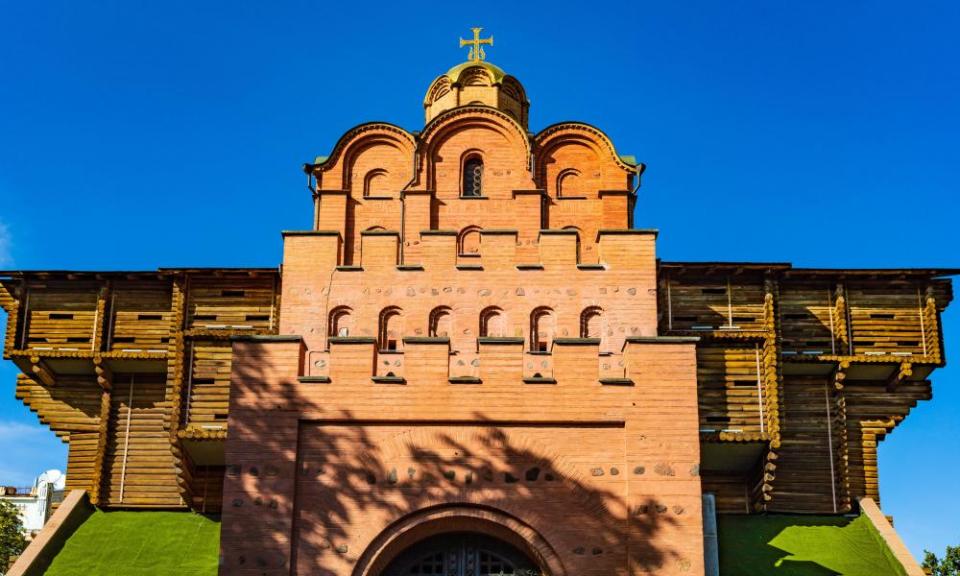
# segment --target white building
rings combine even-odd
[[[20,488],[12,487],[0,488],[0,498],[11,502],[17,507],[24,525],[24,531],[29,540],[38,533],[52,514],[52,505],[62,499],[65,486],[66,476],[58,470],[49,470],[38,476],[31,488]]]

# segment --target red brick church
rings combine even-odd
[[[17,394],[70,443],[69,481],[103,509],[185,508],[222,515],[220,574],[384,576],[509,574],[598,575],[618,574],[701,575],[716,563],[717,518],[780,513],[855,514],[879,499],[876,446],[919,401],[930,398],[930,371],[943,364],[939,315],[952,297],[947,270],[802,270],[783,263],[663,262],[656,257],[657,231],[632,227],[643,164],[619,152],[600,128],[564,121],[531,133],[527,93],[517,79],[484,59],[485,40],[475,34],[469,60],[438,76],[426,90],[424,126],[415,131],[380,122],[358,125],[305,168],[313,195],[314,229],[285,232],[281,269],[165,269],[143,272],[13,272],[4,274],[0,302],[9,313],[5,355],[22,367]]]

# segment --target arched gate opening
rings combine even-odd
[[[425,509],[406,516],[385,529],[369,546],[358,560],[352,576],[566,576],[566,571],[558,555],[542,536],[530,526],[507,514],[490,508],[456,505]]]
[[[541,574],[534,561],[524,552],[504,541],[484,534],[473,532],[457,532],[437,535],[416,543],[405,550],[383,571],[382,576],[490,576],[494,575],[517,576],[537,576]]]

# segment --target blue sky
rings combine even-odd
[[[956,237],[960,118],[960,2],[705,2],[412,4],[289,2],[0,2],[0,267],[74,269],[151,269],[160,266],[274,266],[280,259],[280,229],[309,228],[312,208],[299,165],[329,150],[342,132],[361,122],[384,119],[414,130],[422,127],[422,97],[432,78],[465,58],[456,41],[478,25],[496,37],[487,57],[521,80],[531,100],[531,130],[564,120],[583,120],[605,129],[620,151],[648,164],[637,205],[636,226],[660,228],[659,256],[672,260],[792,261],[797,266],[838,267],[960,266]],[[934,376],[935,400],[920,405],[880,449],[883,505],[914,553],[960,543],[960,500],[952,497],[959,474],[960,424],[954,413],[960,399],[960,371],[951,365]],[[64,467],[65,449],[13,396],[14,369],[6,362],[0,368],[0,484],[25,484],[46,467]],[[949,360],[960,354],[960,304],[944,316]]]

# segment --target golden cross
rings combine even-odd
[[[481,27],[474,27],[472,30],[474,36],[472,40],[468,40],[460,39],[460,47],[471,46],[468,56],[468,60],[475,62],[479,62],[485,59],[485,52],[481,46],[485,44],[493,46],[493,36],[485,39],[480,38]]]

